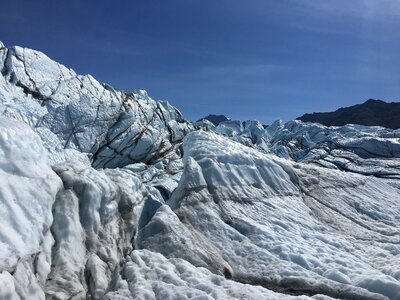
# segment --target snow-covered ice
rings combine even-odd
[[[0,67],[2,75],[0,79],[0,114],[22,120],[27,123],[36,130],[42,128],[44,139],[51,137],[51,143],[61,145],[59,153],[64,149],[73,149],[84,153],[88,153],[95,167],[121,167],[128,164],[144,161],[148,162],[157,160],[161,156],[174,151],[186,133],[193,129],[193,125],[183,119],[179,111],[166,102],[157,102],[151,99],[145,91],[126,93],[114,89],[106,84],[102,84],[89,75],[82,76],[52,60],[40,52],[16,46],[9,48],[0,48]],[[54,152],[56,147],[49,146],[49,150]]]
[[[322,292],[333,297],[345,297],[365,299],[377,299],[379,293],[394,299],[400,296],[400,284],[398,280],[400,231],[399,227],[400,197],[397,181],[364,176],[340,171],[296,163],[258,152],[212,133],[195,132],[188,135],[184,141],[185,167],[182,179],[170,203],[178,217],[185,225],[213,246],[233,271],[229,276],[238,281],[258,284],[277,289],[298,289],[310,294]],[[209,270],[215,265],[210,263]]]
[[[42,288],[50,271],[52,238],[50,228],[53,221],[52,208],[56,194],[61,187],[61,180],[53,171],[48,163],[46,152],[38,135],[33,132],[29,126],[21,122],[6,118],[0,117],[0,216],[1,223],[0,230],[0,294],[3,298],[8,294],[11,299],[26,298],[30,297],[38,299],[45,297]]]
[[[257,299],[284,300],[294,299],[302,300],[311,299],[328,300],[332,298],[317,295],[311,298],[306,296],[297,297],[279,294],[261,287],[238,283],[212,273],[204,268],[199,268],[182,259],[167,259],[160,254],[144,250],[135,250],[127,258],[126,264],[121,272],[121,276],[115,287],[118,291],[113,291],[106,294],[105,299],[197,299],[202,299],[206,300],[219,299],[250,299],[259,300]]]
[[[376,127],[356,126],[330,127],[297,121],[276,122],[266,127],[256,121],[227,121],[215,126],[206,121],[193,124],[185,120],[176,108],[165,102],[153,101],[145,91],[126,93],[99,82],[89,75],[81,76],[37,51],[18,47],[7,48],[0,43],[0,252],[0,299],[311,299],[400,299],[400,131]]]

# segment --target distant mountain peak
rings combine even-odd
[[[380,103],[386,103],[385,101],[378,99],[373,99],[371,98],[369,99],[365,102],[362,104]]]
[[[394,129],[400,128],[400,103],[394,102],[388,103],[379,99],[368,99],[366,102],[348,107],[340,108],[333,112],[322,112],[307,114],[305,114],[297,119],[306,122],[320,123],[327,126],[341,126],[349,124],[356,124],[370,126],[379,126]]]
[[[197,121],[198,122],[203,120],[207,120],[214,124],[216,126],[218,126],[221,122],[228,121],[231,119],[229,118],[224,115],[209,114],[208,116],[204,117]]]

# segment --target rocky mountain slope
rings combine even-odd
[[[380,126],[393,129],[397,129],[400,128],[400,103],[387,103],[381,100],[370,99],[364,103],[344,108],[341,108],[333,112],[305,114],[298,119],[304,122],[316,122],[328,126],[341,126],[349,124],[356,124],[370,126]]]
[[[276,122],[266,128],[257,121],[225,121],[216,126],[209,122],[192,124],[184,119],[177,109],[165,102],[154,101],[143,91],[127,93],[98,82],[89,75],[81,76],[36,51],[17,47],[6,48],[1,44],[0,49],[0,213],[0,299],[359,299],[400,299],[400,131],[376,127],[356,126],[330,127],[298,121]]]
[[[203,118],[202,118],[196,122],[203,122],[201,121],[206,120],[210,122],[214,125],[217,126],[222,122],[223,122],[231,120],[224,115],[219,115],[211,114],[207,116]]]

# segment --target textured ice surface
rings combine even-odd
[[[213,131],[224,136],[228,137],[245,145],[256,148],[263,151],[268,152],[269,150],[269,135],[262,124],[257,121],[247,121],[243,122],[239,121],[225,121],[221,122],[218,126],[215,126],[210,122],[206,120],[203,120],[200,122],[195,123],[200,127],[207,131]]]
[[[216,127],[209,127],[199,124],[204,130],[210,130],[246,145],[267,153],[273,153],[283,158],[311,163],[328,168],[363,174],[389,178],[400,178],[400,130],[395,130],[379,127],[372,127],[357,125],[348,125],[340,127],[328,127],[315,123],[304,123],[296,120],[285,123],[277,121],[265,128],[259,123],[254,121],[240,122],[236,121],[222,122]]]
[[[22,120],[40,133],[50,153],[63,153],[66,148],[89,154],[94,167],[121,167],[125,165],[142,161],[147,162],[154,161],[167,154],[174,151],[186,133],[194,127],[183,119],[179,111],[166,102],[157,102],[151,99],[144,90],[133,93],[126,93],[116,90],[105,84],[101,84],[89,75],[82,76],[52,60],[40,52],[20,47],[0,48],[0,68],[2,76],[0,76],[0,115]],[[69,151],[66,159],[74,158],[73,152]],[[66,160],[59,155],[53,155],[53,159]],[[77,160],[83,160],[76,152]]]
[[[345,297],[353,299],[379,299],[377,292],[393,299],[400,297],[400,284],[398,280],[400,234],[399,229],[400,197],[397,180],[382,179],[295,163],[266,155],[211,133],[196,132],[188,135],[184,141],[185,167],[182,179],[170,203],[177,216],[189,230],[195,232],[206,243],[210,243],[233,272],[227,275],[238,281],[262,285],[277,290],[298,290],[308,294],[321,293],[340,298]],[[214,268],[212,261],[214,254],[210,254],[209,270]],[[190,248],[185,248],[182,255],[189,256]],[[154,239],[155,233],[153,228],[152,237],[147,240]],[[194,251],[192,263],[196,264]]]
[[[58,193],[53,209],[54,219],[52,230],[56,242],[53,248],[52,263],[52,269],[46,284],[46,290],[48,298],[68,298],[74,295],[86,296],[86,290],[90,289],[94,299],[100,298],[107,289],[110,282],[122,259],[132,248],[130,241],[134,235],[138,210],[144,197],[141,190],[141,182],[138,177],[130,173],[116,170],[107,174],[107,171],[98,170],[82,165],[63,164],[54,168],[62,180],[65,188]]]
[[[6,48],[0,43],[0,246],[0,299],[223,299],[400,299],[400,135],[398,130],[358,126],[329,127],[296,121],[286,123],[278,122],[266,127],[255,121],[224,121],[216,127],[204,121],[193,125],[183,119],[178,111],[166,102],[155,102],[143,91],[125,93],[98,82],[89,75],[82,76],[50,59],[40,52],[18,47]]]
[[[340,149],[352,152],[363,158],[377,157],[382,158],[400,157],[400,145],[399,141],[400,135],[400,131],[379,127],[372,127],[357,125],[348,125],[340,127],[328,127],[315,123],[305,123],[296,120],[283,124],[278,122],[265,129],[270,134],[273,146],[277,147],[281,146],[286,147],[291,158],[298,160],[303,158],[316,148],[321,148],[327,150]]]
[[[52,207],[57,192],[61,187],[61,181],[48,164],[46,152],[38,135],[33,132],[30,127],[21,122],[10,119],[0,118],[0,218],[1,222],[0,231],[0,296],[7,298],[3,295],[10,295],[11,299],[25,298],[44,299],[44,292],[42,288],[50,270],[52,237],[50,229],[53,220]]]
[[[206,269],[202,268],[197,268],[183,259],[166,259],[163,255],[145,250],[135,250],[127,258],[126,263],[121,272],[121,276],[115,287],[118,291],[113,291],[106,294],[105,299],[202,299],[206,300],[219,299],[252,299],[256,300],[261,299],[269,299],[273,300],[284,299],[312,299],[305,296],[295,297],[272,292],[259,286],[254,286],[243,284],[228,280],[221,276],[212,273]],[[330,298],[320,295],[312,298],[321,300]]]

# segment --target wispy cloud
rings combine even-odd
[[[400,1],[396,0],[354,0],[350,1],[346,0],[326,0],[318,1],[310,0],[300,1],[300,4],[296,5],[300,8],[309,9],[311,13],[323,16],[341,17],[364,18],[366,17],[374,19],[379,19],[386,22],[388,17],[396,17],[400,15]],[[381,19],[382,17],[387,17],[383,19]]]
[[[274,74],[278,72],[290,70],[290,67],[285,65],[269,64],[255,64],[253,65],[234,65],[214,66],[210,66],[202,67],[199,71],[204,74],[208,75],[225,76],[229,76],[234,75],[242,77],[248,77],[261,76],[259,75],[265,76],[269,76]]]
[[[360,40],[376,42],[391,41],[396,33],[400,24],[400,1],[396,0],[323,0],[319,1],[307,0],[297,2],[292,9],[297,18],[286,25],[304,31],[323,35],[350,38],[360,41]]]

